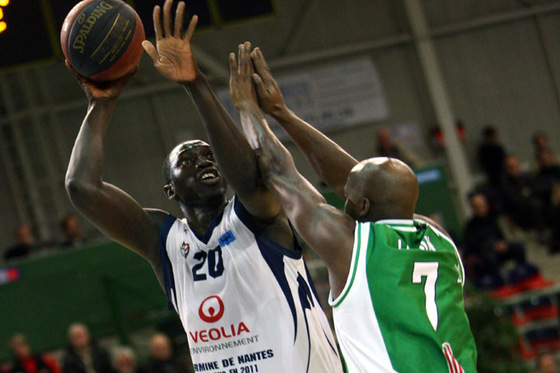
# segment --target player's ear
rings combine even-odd
[[[166,184],[164,187],[164,192],[166,196],[169,200],[171,200],[175,198],[176,194],[174,187],[170,184]]]
[[[370,209],[370,200],[364,197],[361,201],[361,206],[360,210],[359,215],[360,218],[364,218],[368,213]]]

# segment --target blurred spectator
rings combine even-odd
[[[7,249],[4,254],[4,259],[8,261],[25,257],[31,254],[36,245],[36,241],[30,226],[26,224],[22,223],[17,227],[15,235],[16,243],[15,245]]]
[[[125,346],[115,348],[113,355],[114,356],[113,360],[116,373],[150,373],[145,371],[137,366],[136,355],[133,349]]]
[[[9,348],[14,357],[13,365],[9,371],[12,373],[60,373],[60,367],[55,359],[48,355],[34,355],[31,350],[30,346],[25,335],[21,334],[16,334],[9,340]]]
[[[538,131],[533,134],[532,139],[532,143],[534,151],[534,155],[535,165],[534,169],[538,171],[538,157],[539,153],[543,150],[547,150],[551,152],[553,157],[554,163],[558,165],[558,160],[552,149],[550,148],[549,141],[547,134],[541,131]]]
[[[544,213],[545,223],[550,231],[549,248],[550,252],[556,252],[560,250],[560,165],[556,164],[551,150],[544,149],[539,152],[538,157],[539,170],[534,179],[534,190],[537,197],[539,197],[544,207]]]
[[[520,163],[518,157],[514,155],[508,155],[505,159],[505,170],[501,184],[500,192],[503,203],[503,211],[513,223],[522,229],[527,230],[536,229],[542,232],[543,226],[543,205],[539,198],[534,194],[533,187],[533,180],[530,174],[521,171]]]
[[[538,164],[539,168],[537,174],[535,175],[534,186],[535,192],[545,205],[545,206],[559,202],[560,197],[558,189],[560,185],[560,166],[554,162],[554,157],[551,151],[543,148],[538,155]]]
[[[506,153],[504,147],[499,143],[497,130],[492,126],[488,126],[483,129],[483,140],[478,149],[478,161],[480,166],[486,177],[488,183],[493,186],[498,186],[504,169],[504,161]]]
[[[377,156],[384,157],[390,157],[399,159],[404,162],[408,164],[411,168],[415,168],[419,166],[419,160],[417,156],[413,153],[402,146],[398,143],[393,142],[389,130],[384,128],[380,128],[377,133]]]
[[[189,373],[193,372],[192,361],[185,359],[181,359],[174,356],[173,346],[169,337],[162,333],[155,333],[150,340],[150,358],[145,368],[146,371],[152,373]]]
[[[549,352],[544,352],[539,354],[537,358],[536,364],[538,373],[559,373],[560,371],[558,367],[557,360],[553,353]]]
[[[60,226],[65,238],[61,245],[63,248],[78,247],[83,244],[81,228],[79,218],[75,215],[67,215],[61,222]]]
[[[463,233],[463,242],[462,247],[468,268],[476,286],[483,289],[490,290],[504,285],[505,282],[501,274],[502,265],[508,261],[513,259],[517,266],[526,266],[525,253],[525,247],[520,243],[506,241],[501,229],[495,217],[490,214],[488,203],[486,198],[482,193],[476,192],[469,196],[470,205],[473,212],[473,216],[467,223]]]
[[[68,335],[70,344],[63,359],[63,373],[114,373],[112,367],[109,353],[103,348],[91,340],[88,328],[84,324],[76,323],[69,326]]]

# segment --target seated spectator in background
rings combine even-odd
[[[536,360],[537,373],[558,373],[560,372],[555,355],[551,352],[543,352],[539,354]]]
[[[145,371],[137,366],[136,355],[133,349],[125,346],[115,348],[113,355],[114,367],[117,373],[151,373],[146,371]]]
[[[539,168],[534,180],[534,189],[536,194],[542,201],[545,206],[552,204],[557,203],[559,198],[558,191],[560,184],[560,165],[555,164],[553,155],[551,151],[544,149],[539,152],[538,157],[538,166]]]
[[[514,155],[507,155],[504,162],[505,168],[501,184],[500,192],[503,204],[503,211],[508,218],[516,225],[522,229],[527,230],[536,229],[541,232],[543,228],[543,205],[541,201],[535,194],[533,190],[533,180],[530,174],[521,171],[520,164],[518,157]]]
[[[551,152],[553,159],[553,163],[558,164],[559,163],[554,151],[550,148],[549,140],[547,134],[541,131],[538,131],[533,134],[532,139],[532,143],[534,151],[534,160],[532,169],[537,172],[539,168],[538,163],[539,165],[538,157],[539,159],[539,153],[544,150],[547,150]]]
[[[554,253],[560,251],[560,165],[555,162],[553,154],[550,150],[544,149],[539,152],[538,157],[538,164],[539,168],[534,180],[534,190],[537,197],[539,197],[544,207],[544,215],[545,223],[550,232],[550,236],[548,244],[550,253]]]
[[[84,324],[76,323],[69,326],[68,335],[70,344],[63,358],[63,364],[62,373],[114,373],[112,367],[109,353],[103,348],[91,340],[88,328]]]
[[[13,365],[8,372],[15,373],[60,373],[60,367],[55,359],[48,355],[36,355],[32,353],[30,346],[25,335],[21,334],[16,334],[9,340],[9,348],[14,357]]]
[[[65,248],[76,247],[82,246],[83,243],[80,222],[76,215],[67,215],[61,222],[60,226],[65,238],[61,245],[61,246]]]
[[[16,244],[8,249],[4,252],[4,259],[7,261],[24,258],[25,257],[32,253],[33,250],[36,246],[36,241],[30,226],[26,224],[22,223],[17,227],[15,236],[16,240]]]
[[[490,214],[488,203],[483,193],[475,192],[469,196],[470,204],[474,215],[467,223],[463,233],[463,242],[462,247],[466,263],[475,285],[483,290],[491,290],[503,287],[505,283],[501,273],[502,267],[508,261],[514,261],[516,266],[509,275],[509,281],[511,285],[528,285],[525,281],[537,277],[542,280],[536,268],[526,262],[524,245],[517,242],[510,242],[506,240],[495,216]]]
[[[413,153],[398,143],[393,142],[389,130],[384,128],[380,128],[377,133],[377,156],[383,157],[387,157],[396,158],[408,164],[411,168],[415,168],[419,166],[419,160],[417,156]]]
[[[191,362],[185,358],[184,360],[174,356],[174,354],[172,342],[168,336],[162,333],[156,333],[151,337],[150,344],[150,359],[146,366],[144,367],[145,371],[152,373],[190,373],[194,371]]]
[[[483,129],[483,140],[478,149],[478,161],[480,166],[486,177],[487,182],[492,186],[498,186],[500,182],[504,168],[504,161],[506,153],[504,147],[499,143],[497,130],[492,126],[488,126]]]

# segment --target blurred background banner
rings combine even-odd
[[[288,106],[302,118],[321,131],[339,130],[387,119],[389,115],[389,110],[383,87],[376,68],[371,59],[366,56],[312,67],[277,75],[277,80]],[[218,92],[219,98],[233,118],[239,120],[239,115],[232,102],[228,89],[223,89]],[[283,139],[287,138],[283,131],[279,130],[279,125],[269,117],[269,122],[276,133],[280,135]]]

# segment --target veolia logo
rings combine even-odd
[[[199,308],[199,316],[204,322],[212,323],[216,322],[221,319],[224,313],[225,308],[223,302],[219,297],[214,295],[207,298],[202,302]]]

